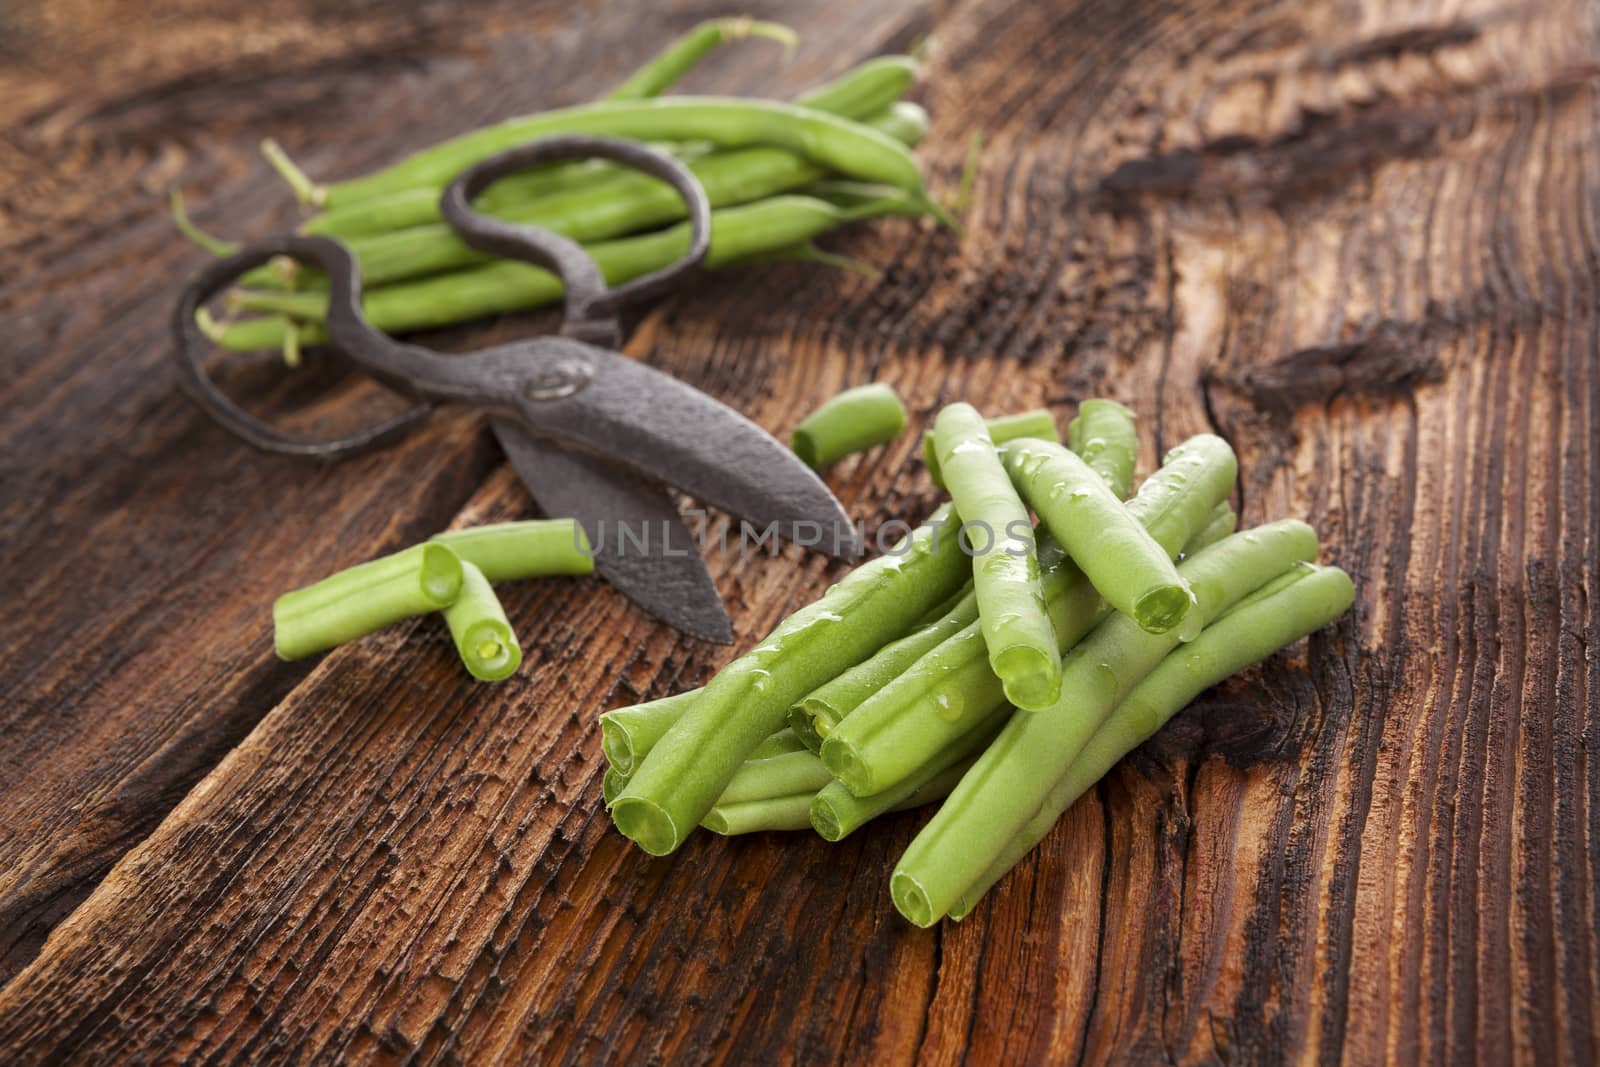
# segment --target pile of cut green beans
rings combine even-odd
[[[807,829],[836,842],[888,811],[939,805],[892,870],[889,888],[896,909],[917,926],[961,918],[1043,838],[1072,803],[1204,690],[1333,622],[1354,602],[1354,584],[1339,567],[1317,564],[1318,538],[1307,524],[1287,518],[1238,532],[1230,501],[1237,474],[1234,452],[1222,438],[1204,434],[1185,441],[1132,493],[1137,442],[1132,411],[1110,400],[1086,400],[1071,423],[1063,446],[1048,411],[985,419],[968,404],[953,404],[940,411],[924,444],[930,472],[952,497],[894,549],[851,572],[699,689],[602,714],[603,797],[619,830],[652,855],[674,852],[697,825],[721,834]],[[796,450],[817,464],[897,435],[905,414],[882,387],[852,391],[807,419]]]
[[[522,660],[520,644],[491,583],[561,575],[585,575],[593,572],[593,552],[581,527],[572,519],[520,521],[451,530],[399,552],[342,571],[279,597],[273,605],[275,650],[285,661],[305,658],[417,616],[440,613],[461,660],[473,678],[498,682],[514,673]]]
[[[786,27],[742,18],[722,18],[699,24],[598,102],[509,119],[444,141],[366,176],[324,185],[310,179],[277,145],[267,142],[263,152],[312,214],[300,228],[346,241],[361,268],[366,316],[375,328],[397,334],[554,304],[563,292],[554,274],[524,263],[502,261],[471,249],[440,219],[440,192],[462,170],[504,149],[550,134],[584,133],[644,140],[674,153],[698,176],[713,209],[708,266],[775,258],[845,263],[812,244],[821,234],[853,221],[884,216],[950,216],[929,194],[910,151],[928,130],[928,114],[904,97],[918,74],[912,56],[879,56],[788,103],[760,99],[661,95],[716,46],[748,37],[793,44]],[[475,207],[501,219],[548,228],[583,244],[613,285],[667,266],[689,247],[688,207],[670,185],[634,171],[594,159],[547,165],[503,178],[478,196]],[[292,364],[303,345],[325,340],[326,280],[314,269],[284,260],[250,272],[226,295],[223,317],[201,316],[201,326],[218,345],[234,351],[281,347]],[[193,228],[175,198],[174,214],[181,231],[219,255],[233,247]]]

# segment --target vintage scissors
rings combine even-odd
[[[619,354],[621,306],[665,292],[702,262],[710,243],[710,206],[698,179],[676,158],[635,142],[577,135],[542,138],[487,159],[460,174],[442,194],[441,211],[448,224],[474,249],[543,266],[559,275],[565,286],[564,324],[559,336],[541,336],[456,356],[395,341],[371,327],[363,315],[358,264],[344,244],[326,237],[292,236],[255,243],[208,266],[187,284],[173,319],[181,381],[186,391],[221,425],[257,448],[333,460],[383,446],[418,428],[435,403],[453,401],[484,407],[510,461],[545,514],[576,518],[596,549],[596,571],[651,614],[696,637],[726,643],[732,636],[728,618],[696,544],[665,486],[673,486],[734,516],[842,559],[860,554],[859,538],[832,492],[789,450],[743,415],[676,378]],[[384,385],[421,401],[410,410],[341,438],[311,441],[282,431],[237,406],[205,373],[202,358],[208,347],[195,312],[240,275],[279,256],[315,263],[330,279],[327,327],[331,346]],[[691,246],[678,262],[617,287],[608,287],[598,266],[578,244],[553,232],[485,217],[469,205],[493,181],[534,164],[601,157],[660,178],[676,188],[689,207]]]

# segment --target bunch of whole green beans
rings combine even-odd
[[[471,249],[440,219],[441,190],[462,170],[502,150],[544,135],[581,132],[647,140],[679,156],[699,178],[714,210],[709,266],[773,257],[835,261],[811,245],[816,236],[854,220],[890,215],[950,217],[928,193],[910,150],[927,131],[928,115],[903,97],[916,78],[917,62],[909,56],[879,56],[787,103],[755,99],[660,95],[722,42],[754,37],[793,45],[793,33],[780,25],[740,18],[708,20],[678,39],[599,102],[510,119],[436,144],[377,172],[342,182],[317,184],[271,141],[262,150],[305,205],[319,209],[301,229],[347,241],[362,271],[365,310],[374,327],[391,332],[432,328],[557,302],[563,290],[556,276],[527,264],[499,261]],[[476,208],[507,221],[541,226],[579,241],[599,263],[609,283],[616,284],[666,266],[688,247],[687,206],[667,183],[600,160],[546,165],[504,178],[477,196]],[[201,323],[216,343],[234,351],[281,346],[291,356],[304,344],[322,341],[326,282],[317,271],[284,260],[251,272],[226,296],[227,316]],[[225,245],[196,232],[174,205],[180,228],[215,251]]]
[[[1316,565],[1317,536],[1305,523],[1282,519],[1237,534],[1229,498],[1238,472],[1232,449],[1218,437],[1203,434],[1174,448],[1131,498],[1136,442],[1132,411],[1109,400],[1088,400],[1070,425],[1066,448],[1057,442],[1053,421],[1037,412],[984,421],[966,404],[940,412],[927,454],[954,497],[892,552],[857,569],[701,688],[601,715],[602,747],[609,764],[602,793],[618,828],[650,853],[673,852],[697,825],[724,834],[809,828],[836,842],[885,812],[939,802],[938,810],[901,857],[890,880],[890,899],[918,926],[961,917],[1041,840],[1071,803],[1203,690],[1337,619],[1354,601],[1352,580],[1337,567]],[[1029,509],[1041,517],[1025,551],[999,575],[986,570],[967,528],[980,521],[1025,522]],[[1030,664],[1058,664],[1053,694],[1026,685],[1027,704],[1016,704],[1008,659],[993,653],[1027,646]],[[841,441],[872,435],[830,426]]]

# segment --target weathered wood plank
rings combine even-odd
[[[884,879],[921,817],[899,816],[833,847],[805,835],[696,840],[667,861],[631,851],[599,812],[597,707],[699,682],[732,653],[680,643],[609,594],[552,582],[513,591],[507,605],[531,639],[523,672],[496,690],[467,684],[435,628],[408,627],[331,655],[119,864],[0,995],[0,1043],[15,1059],[305,1056],[419,1060],[1060,1061],[1593,1061],[1600,973],[1600,771],[1592,759],[1600,636],[1592,603],[1600,545],[1600,244],[1595,28],[1576,7],[1314,10],[1272,3],[971,3],[940,14],[928,96],[937,124],[925,157],[951,182],[972,128],[986,131],[985,165],[963,237],[887,223],[844,242],[888,271],[875,282],[780,266],[716,277],[648,320],[634,350],[780,428],[843,382],[889,379],[923,417],[954,395],[1001,409],[1107,391],[1140,410],[1155,453],[1201,428],[1223,431],[1240,451],[1245,519],[1304,515],[1360,585],[1356,610],[1301,649],[1212,692],[1110,776],[966,922],[925,933],[894,918]],[[747,644],[834,573],[819,559],[711,561]],[[829,477],[869,525],[932,504],[910,434],[870,462],[848,461]],[[523,499],[502,472],[474,496],[466,517],[515,513]]]

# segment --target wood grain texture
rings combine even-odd
[[[896,816],[835,846],[802,834],[695,840],[665,861],[631,850],[599,811],[598,708],[700,683],[734,653],[677,639],[592,581],[530,583],[507,596],[528,659],[503,687],[471,685],[427,620],[335,652],[311,670],[267,666],[265,600],[280,586],[444,523],[524,513],[526,499],[471,425],[452,421],[410,452],[313,473],[235,449],[188,412],[158,369],[170,276],[190,257],[140,208],[96,195],[43,202],[7,192],[7,252],[33,267],[5,279],[0,312],[27,354],[7,376],[5,561],[40,614],[0,621],[7,702],[0,725],[0,930],[20,971],[0,991],[0,1047],[8,1061],[316,1058],[384,1061],[1321,1062],[1593,1062],[1600,1053],[1600,794],[1596,559],[1600,552],[1600,65],[1595,11],[1572,5],[972,0],[933,12],[927,162],[937,187],[953,186],[971,130],[985,131],[984,163],[962,237],[896,221],[860,230],[834,245],[886,268],[874,281],[791,264],[719,275],[648,317],[631,350],[736,404],[773,431],[845,384],[887,379],[922,417],[958,396],[997,411],[1109,393],[1141,413],[1146,468],[1183,435],[1213,428],[1236,444],[1245,520],[1303,515],[1359,584],[1353,613],[1300,648],[1210,693],[1109,776],[964,923],[919,932],[893,915],[886,874],[924,816]],[[102,179],[126,190],[195,173],[205,221],[274,225],[252,139],[274,132],[319,173],[388,156],[464,122],[593,93],[699,8],[599,13],[488,8],[476,29],[370,11],[302,32],[289,5],[255,14],[276,32],[239,35],[288,71],[263,90],[198,41],[128,50],[104,101],[86,104],[35,71],[7,105],[19,142],[44,130],[125,164]],[[833,4],[783,11],[808,34],[794,68],[733,51],[705,75],[726,90],[787,91],[927,28],[920,9]],[[821,558],[711,560],[745,646],[836,576]],[[868,528],[935,503],[909,436],[828,476]],[[338,532],[262,520],[263,504]],[[379,106],[359,136],[337,127]]]

